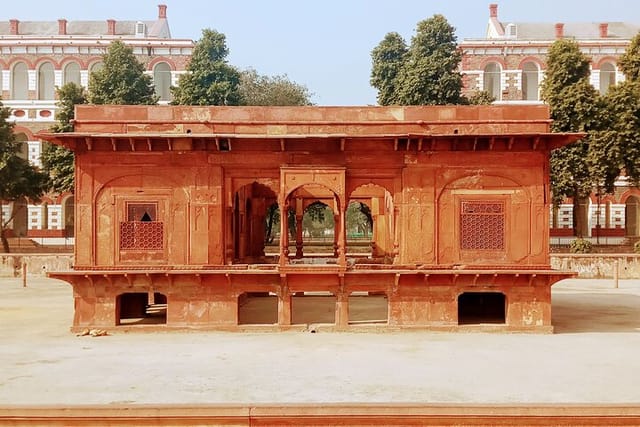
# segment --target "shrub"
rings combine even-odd
[[[590,241],[580,238],[571,241],[569,248],[571,253],[591,253],[593,249],[592,243]]]
[[[639,254],[640,254],[640,240],[636,241],[633,247],[633,249],[634,253]]]

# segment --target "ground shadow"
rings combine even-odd
[[[552,300],[552,323],[554,327],[555,333],[600,333],[623,332],[640,332],[640,295],[616,294],[571,292],[553,293]]]

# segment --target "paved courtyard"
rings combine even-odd
[[[612,280],[566,280],[553,287],[553,316],[556,333],[552,335],[402,332],[398,333],[246,333],[190,332],[117,333],[104,337],[78,337],[69,332],[73,308],[71,286],[53,279],[30,278],[25,289],[20,279],[0,279],[0,405],[84,404],[223,403],[406,402],[439,403],[640,403],[640,280],[620,281],[620,289],[614,289]]]

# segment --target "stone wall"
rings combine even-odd
[[[640,279],[640,254],[555,254],[551,256],[551,262],[552,268],[562,270],[568,270],[577,272],[579,278],[613,278],[617,262],[618,276],[621,279]]]
[[[45,275],[47,271],[59,271],[70,270],[73,262],[73,254],[2,254],[0,257],[0,277],[16,277],[21,276],[23,263],[27,263],[27,275]]]
[[[615,265],[617,260],[619,279],[640,279],[640,254],[555,254],[550,257],[553,269],[576,271],[579,278],[613,278]],[[73,258],[73,254],[2,254],[0,258],[0,277],[15,277],[20,276],[23,262],[27,263],[27,274],[32,275],[44,275],[48,271],[63,271],[71,269]]]

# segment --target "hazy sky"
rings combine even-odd
[[[320,105],[352,105],[375,104],[376,92],[369,84],[371,50],[379,43],[387,32],[396,31],[409,41],[414,32],[416,23],[437,13],[442,13],[457,30],[458,39],[481,37],[485,34],[488,17],[488,3],[499,3],[499,18],[504,22],[588,22],[621,21],[640,23],[640,0],[505,0],[501,1],[461,0],[229,0],[27,0],[16,1],[1,0],[0,20],[56,20],[60,18],[71,20],[153,20],[157,15],[157,4],[165,3],[173,38],[199,39],[202,28],[212,28],[226,34],[231,64],[241,68],[253,67],[261,74],[287,74],[291,80],[306,85],[313,94],[313,101]]]

